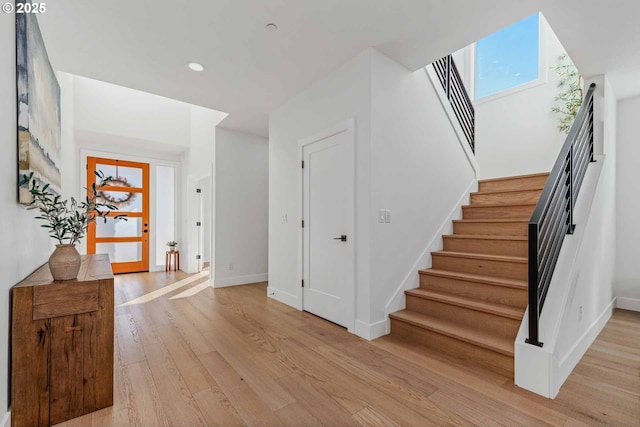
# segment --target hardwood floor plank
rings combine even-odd
[[[193,393],[209,388],[215,383],[196,355],[187,344],[182,336],[174,328],[165,325],[159,327],[159,333],[162,338],[162,342],[170,354],[173,360],[180,362],[176,366],[182,377],[190,392]],[[148,348],[153,349],[154,345],[147,345]]]
[[[198,405],[181,375],[177,365],[182,362],[179,360],[174,360],[165,346],[161,344],[157,344],[145,348],[145,352],[150,370],[151,370],[156,387],[160,391],[159,398],[169,421],[169,425],[207,426],[202,414]]]
[[[153,425],[164,426],[170,426],[171,424],[163,404],[160,397],[164,390],[159,390],[153,378],[153,376],[148,364],[145,362],[127,366],[132,386],[132,394],[133,400],[126,406],[129,425],[136,426],[149,426]]]
[[[193,310],[191,306],[186,306],[182,303],[174,303],[166,300],[157,302],[162,306],[165,317],[169,320],[169,324],[177,333],[181,335],[186,345],[197,355],[208,353],[217,350],[209,341],[205,339],[198,329],[198,324],[192,319]]]
[[[440,388],[463,390],[459,387],[465,388],[471,393],[477,393],[480,389],[483,394],[499,402],[504,402],[513,410],[522,411],[526,414],[540,420],[540,422],[552,425],[563,425],[567,417],[561,413],[542,405],[538,405],[519,393],[540,397],[521,389],[517,389],[518,393],[505,392],[502,385],[504,381],[500,382],[490,381],[469,371],[460,368],[454,363],[448,363],[441,358],[427,352],[418,353],[407,347],[402,346],[392,340],[382,340],[377,344],[389,349],[393,349],[394,357],[399,357],[404,360],[406,364],[400,364],[391,358],[388,362],[396,364],[406,370],[407,375],[419,375]]]
[[[282,421],[275,414],[262,399],[229,364],[219,353],[214,351],[199,356],[202,362],[209,372],[232,403],[238,413],[248,426],[262,426],[266,427],[271,426],[275,427],[282,425]]]
[[[202,411],[203,416],[208,426],[217,427],[244,427],[246,424],[237,412],[227,397],[220,389],[218,385],[215,384],[204,390],[194,393],[194,397]]]
[[[321,390],[317,390],[310,384],[305,381],[298,374],[292,374],[277,381],[296,396],[296,401],[307,411],[314,417],[318,417],[322,419],[323,424],[335,426],[359,426],[358,422],[352,418],[350,413],[333,400],[325,393]]]
[[[640,349],[637,338],[640,327],[640,313],[617,311],[571,375],[555,400],[546,399],[518,388],[506,377],[448,359],[440,354],[412,347],[388,337],[369,342],[349,333],[341,327],[267,298],[265,284],[215,289],[202,286],[207,277],[172,272],[122,275],[116,277],[115,295],[116,307],[114,406],[59,424],[64,427],[85,426],[321,426],[359,425],[366,426],[514,425],[581,427],[606,425],[640,426]]]
[[[121,409],[126,411],[128,426],[149,426],[153,425],[164,426],[169,426],[170,424],[160,399],[160,394],[154,382],[153,377],[148,365],[146,361],[127,365],[123,367],[128,389],[127,400],[123,402],[116,401],[114,405],[114,410]]]
[[[135,322],[130,314],[125,313],[116,316],[115,321],[115,340],[118,351],[121,357],[121,363],[125,365],[133,363],[137,363],[145,361],[145,356],[144,349],[141,342]]]
[[[283,422],[286,427],[319,427],[325,425],[319,420],[306,410],[299,403],[295,402],[280,409],[276,412],[278,416]]]
[[[403,425],[414,425],[419,426],[428,423],[432,425],[454,425],[457,421],[464,425],[464,420],[458,419],[454,414],[450,414],[429,403],[427,409],[423,406],[415,406],[404,401],[404,397],[386,393],[380,393],[377,387],[363,379],[349,367],[342,366],[341,362],[328,360],[315,350],[310,348],[298,347],[285,350],[283,346],[282,352],[295,367],[300,370],[300,374],[317,388],[323,390],[337,401],[336,397],[349,403],[352,408],[355,401],[361,405],[354,413],[369,405],[373,406],[383,413],[394,414],[395,420]]]
[[[364,427],[391,427],[395,426],[400,427],[396,422],[372,408],[368,406],[353,415],[354,419],[359,422],[360,425]]]
[[[226,325],[224,329],[227,333],[209,337],[220,350],[218,351],[224,358],[252,389],[261,396],[267,405],[274,411],[296,401],[291,394],[277,383],[275,377],[271,376],[269,366],[268,360],[256,353],[253,341],[249,340],[245,337],[234,332],[230,325]],[[220,320],[217,324],[224,327],[224,321]]]

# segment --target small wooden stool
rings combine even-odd
[[[180,254],[178,250],[174,251],[166,251],[165,260],[165,271],[171,271],[171,265],[173,261],[173,270],[176,271],[180,269]]]

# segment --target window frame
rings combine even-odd
[[[477,51],[477,42],[473,43],[470,50],[470,63],[473,69],[471,76],[471,89],[473,96],[473,101],[474,105],[487,103],[507,96],[548,83],[548,73],[547,54],[548,50],[547,43],[547,24],[542,14],[538,11],[538,78],[500,91],[491,95],[488,95],[481,98],[476,98],[476,81],[477,69],[476,65]]]

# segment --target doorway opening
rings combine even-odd
[[[126,219],[118,219],[107,216],[106,221],[100,220],[90,224],[87,231],[87,254],[108,253],[114,273],[127,273],[149,271],[149,164],[122,160],[93,157],[87,157],[87,189],[96,184],[99,189],[99,201],[115,206],[119,209],[114,213],[126,215]],[[101,185],[94,171],[101,171],[104,175],[113,179],[108,185]]]
[[[196,257],[197,261],[197,272],[210,271],[212,262],[212,201],[211,178],[208,176],[201,179],[197,182],[198,200],[197,213],[198,219],[196,223],[197,228],[198,254]]]

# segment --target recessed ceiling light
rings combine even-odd
[[[273,32],[277,31],[278,27],[276,24],[272,23],[268,23],[265,27],[267,31],[272,32]]]
[[[203,71],[205,68],[203,65],[197,62],[188,62],[187,65],[190,69],[194,71],[199,72]]]

